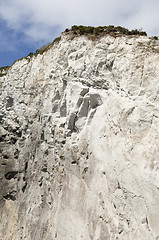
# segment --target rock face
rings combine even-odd
[[[159,240],[159,104],[159,56],[158,51],[159,41],[144,37],[116,37],[106,36],[93,41],[85,36],[77,36],[73,40],[69,34],[63,34],[60,42],[53,45],[48,51],[41,55],[31,57],[18,61],[8,70],[7,75],[0,78],[0,178],[0,240],[107,240],[132,240],[136,239],[151,240]]]

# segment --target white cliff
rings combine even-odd
[[[0,78],[0,152],[1,156],[0,165],[0,240],[118,240],[159,240],[159,52],[159,41],[143,36],[134,37],[124,36],[115,38],[107,35],[93,41],[86,36],[78,36],[72,39],[69,33],[64,33],[59,43],[55,43],[51,48],[42,55],[33,56],[15,62],[6,75]]]

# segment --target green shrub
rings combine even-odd
[[[27,55],[30,57],[32,57],[34,54],[32,52]]]
[[[86,33],[88,33],[92,34],[94,31],[94,27],[89,26],[89,27],[86,28]]]
[[[95,28],[94,27],[94,31],[95,35],[100,35],[102,33],[104,33],[102,32],[106,29],[105,28],[100,26]]]
[[[79,26],[75,25],[74,24],[71,28],[72,31],[76,31],[79,30]]]
[[[158,37],[157,36],[153,36],[152,39],[154,40],[158,40]]]
[[[46,44],[48,45],[43,46],[39,49],[36,50],[37,55],[38,54],[42,54],[46,51],[47,51],[50,45],[51,44]]]
[[[83,25],[77,26],[78,25],[73,25],[70,30],[68,28],[67,31],[72,31],[72,33],[77,35],[78,34],[82,35],[85,34],[89,34],[98,35],[96,36],[103,34],[103,33],[108,34],[117,34],[119,33],[125,35],[136,35],[147,36],[146,32],[140,30],[134,29],[136,30],[131,30],[131,31],[125,28],[120,26],[114,27],[114,25],[104,26],[95,27],[87,26],[81,26]]]
[[[142,36],[147,36],[147,33],[143,31],[142,31],[138,33]]]
[[[115,29],[118,33],[119,32],[123,34],[127,34],[128,33],[128,29],[124,28],[120,26],[116,26],[118,27],[115,27]]]
[[[109,32],[113,32],[114,30],[114,25],[110,25],[106,27],[106,30]]]
[[[99,35],[100,33],[100,29],[99,28],[95,28],[94,33],[96,34],[94,35]]]
[[[61,37],[58,37],[54,39],[53,44],[56,43],[58,43],[61,39]]]
[[[135,29],[136,30],[133,30],[129,31],[129,35],[136,35],[147,36],[147,33],[146,32]]]
[[[84,35],[82,34],[86,33],[86,28],[85,27],[80,25],[79,27],[79,31],[80,35]]]

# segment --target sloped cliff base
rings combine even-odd
[[[137,36],[133,37],[125,36],[120,37],[104,36],[93,41],[86,36],[78,36],[72,39],[69,34],[63,34],[61,40],[41,55],[29,57],[16,62],[0,80],[0,105],[0,147],[1,155],[0,176],[1,180],[0,185],[0,239],[11,240],[72,240],[113,240],[117,239],[124,240],[138,239],[149,240],[159,240],[159,104],[159,41],[151,39],[145,36]]]

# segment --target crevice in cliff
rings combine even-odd
[[[7,180],[11,180],[12,178],[16,178],[16,176],[18,173],[18,171],[9,171],[11,172],[7,172],[5,175],[5,177]]]
[[[9,193],[3,196],[4,199],[6,200],[10,200],[15,201],[16,199],[15,195],[14,197],[15,192],[10,192],[12,193]]]

